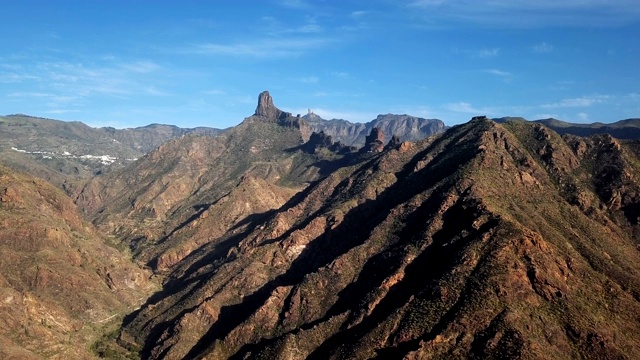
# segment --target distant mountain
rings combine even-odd
[[[103,329],[110,329],[145,299],[156,288],[149,280],[149,272],[141,269],[116,247],[116,242],[98,233],[94,227],[84,221],[69,197],[46,181],[0,166],[0,359],[86,359],[94,358],[89,346],[99,338]]]
[[[640,237],[640,144],[599,135],[592,138],[562,137],[540,124],[512,120],[500,125],[482,117],[417,143],[403,143],[334,172],[314,183],[278,210],[245,220],[242,232],[230,230],[177,263],[160,293],[124,322],[118,344],[138,350],[144,359],[217,358],[319,359],[422,358],[488,358],[521,359],[589,358],[606,359],[640,358]]]
[[[640,119],[628,119],[606,124],[597,122],[588,124],[574,123],[570,123],[555,119],[551,118],[548,119],[534,120],[534,122],[541,123],[562,135],[565,134],[570,134],[584,137],[599,134],[608,134],[618,139],[640,139]],[[493,119],[498,122],[502,122],[515,119],[526,120],[522,118],[504,117],[506,118]]]
[[[441,120],[435,119],[427,119],[406,115],[396,115],[390,114],[384,115],[380,115],[375,119],[367,123],[352,123],[348,121],[339,119],[327,120],[324,119],[310,111],[302,117],[309,125],[311,132],[323,132],[344,145],[360,147],[364,145],[366,136],[370,134],[371,130],[375,127],[380,128],[389,139],[395,135],[402,141],[414,141],[419,140],[443,131],[447,128]]]
[[[66,180],[68,187],[74,179],[87,178],[102,172],[107,172],[130,163],[168,140],[189,134],[216,136],[223,130],[208,128],[181,129],[175,126],[154,124],[143,127],[130,129],[92,128],[80,122],[67,122],[21,115],[0,116],[0,153],[6,165],[40,176],[47,168],[50,173],[46,179],[61,187]]]

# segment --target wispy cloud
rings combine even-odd
[[[491,26],[524,27],[570,26],[574,27],[595,26],[616,26],[640,19],[640,3],[634,0],[569,0],[565,1],[549,0],[532,1],[528,0],[485,0],[465,1],[443,0],[417,0],[409,2],[409,6],[413,11],[417,9],[423,11],[423,16],[430,21],[438,21],[442,22],[456,20],[462,23],[482,24]]]
[[[17,83],[25,81],[38,80],[38,76],[22,73],[11,72],[7,72],[5,73],[0,73],[0,83]]]
[[[266,33],[273,36],[278,35],[286,35],[297,34],[301,35],[322,33],[326,30],[318,23],[316,16],[306,16],[303,23],[298,25],[294,25],[289,21],[283,22],[277,18],[270,16],[266,16],[261,19],[266,24]]]
[[[466,102],[457,102],[455,103],[450,103],[445,105],[444,108],[449,111],[468,114],[474,114],[478,115],[483,114],[489,114],[494,113],[488,109],[484,108],[477,108]]]
[[[577,115],[578,118],[582,121],[589,121],[590,118],[588,113],[583,112],[579,112]]]
[[[312,7],[310,3],[306,1],[302,0],[279,0],[277,3],[281,6],[294,9],[308,9]]]
[[[314,97],[320,97],[318,98],[326,97],[347,98],[359,98],[365,96],[361,93],[355,93],[349,92],[335,91],[331,92],[323,91],[318,91],[313,94]]]
[[[548,53],[554,50],[554,46],[545,42],[542,42],[542,43],[534,45],[532,48],[533,52],[541,54],[542,53]]]
[[[355,19],[360,19],[369,13],[369,11],[360,10],[358,11],[352,11],[350,15],[350,17],[351,17]]]
[[[474,54],[475,57],[480,58],[492,58],[498,56],[499,51],[500,53],[500,48],[496,48],[486,49],[487,48],[479,50]]]
[[[506,82],[510,82],[513,78],[513,77],[512,73],[505,71],[497,69],[486,69],[488,70],[484,70],[484,72],[490,74],[499,78]]]
[[[209,90],[203,91],[203,94],[210,95],[226,95],[228,94],[227,91],[220,89],[213,89]]]
[[[333,41],[326,38],[297,39],[281,38],[279,39],[265,39],[257,41],[243,42],[229,44],[207,43],[192,46],[183,50],[184,53],[188,53],[206,55],[221,55],[260,58],[264,59],[273,58],[278,58],[290,56],[299,56],[307,51],[325,46]]]
[[[163,67],[154,62],[146,60],[120,61],[115,58],[106,59],[98,58],[95,62],[47,61],[39,61],[35,59],[28,59],[21,62],[29,65],[18,69],[21,73],[11,76],[0,73],[0,80],[18,82],[28,91],[5,91],[3,96],[14,105],[29,108],[37,107],[39,112],[49,114],[59,114],[76,112],[95,101],[105,102],[106,98],[117,99],[127,99],[141,96],[160,97],[172,96],[155,83],[159,79],[155,72]]]
[[[551,109],[556,108],[581,107],[588,107],[597,104],[604,103],[610,100],[612,96],[606,95],[596,95],[594,96],[587,96],[575,98],[564,99],[558,102],[544,104],[539,107],[544,108]]]
[[[159,65],[151,61],[138,61],[130,63],[125,63],[121,64],[121,67],[127,70],[138,73],[150,73],[162,69]]]
[[[57,114],[59,114],[78,113],[80,112],[80,110],[74,109],[54,109],[52,110],[47,110],[43,112],[45,113],[54,115]]]
[[[331,71],[330,74],[331,76],[339,78],[347,78],[350,76],[349,73],[341,71]]]
[[[304,77],[297,79],[301,82],[306,83],[318,83],[320,79],[316,76],[306,76],[308,77]]]
[[[444,4],[448,2],[448,0],[418,0],[410,3],[410,6],[419,7],[431,7],[440,5]]]
[[[534,115],[532,119],[549,119],[553,118],[554,119],[558,119],[560,116],[556,113],[542,113]]]

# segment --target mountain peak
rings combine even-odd
[[[291,116],[291,113],[286,113],[277,108],[273,103],[273,99],[268,91],[264,91],[259,94],[258,100],[258,104],[254,115],[260,117],[271,119],[278,119]]]

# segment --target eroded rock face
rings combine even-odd
[[[258,104],[255,113],[256,116],[258,116],[275,119],[279,117],[281,111],[274,106],[272,98],[268,91],[263,91],[265,92],[260,93],[258,99]]]
[[[292,113],[284,112],[274,106],[273,100],[271,96],[268,91],[264,91],[259,94],[257,107],[254,116],[264,118],[270,120],[280,120],[285,119],[291,117]]]
[[[387,145],[386,144],[385,149],[390,149],[395,148],[400,146],[402,142],[398,136],[397,135],[393,135],[391,139]]]
[[[317,132],[323,131],[326,134],[330,135],[334,140],[350,146],[361,147],[365,144],[366,136],[370,134],[372,128],[376,127],[382,129],[386,135],[397,135],[401,141],[417,141],[441,132],[447,128],[441,120],[435,119],[427,119],[406,115],[397,115],[393,114],[379,115],[372,121],[365,123],[352,123],[346,120],[335,119],[331,120],[325,120],[321,118],[316,114],[311,112],[301,118],[309,123],[310,131]]]
[[[366,138],[364,147],[359,151],[367,153],[366,152],[378,153],[384,151],[384,133],[381,128],[374,127],[371,132]]]
[[[625,218],[623,207],[607,206],[608,197],[598,194],[597,173],[606,172],[630,189],[639,184],[633,168],[639,153],[634,145],[596,140],[582,160],[575,155],[572,144],[553,132],[524,123],[496,124],[484,118],[453,128],[440,137],[413,144],[407,143],[329,174],[269,216],[247,226],[243,233],[229,233],[177,264],[162,293],[124,326],[120,340],[141,348],[143,357],[172,359],[191,358],[314,358],[318,359],[385,358],[635,358],[640,357],[640,334],[640,260],[637,225]],[[591,185],[578,188],[580,193],[592,195],[584,206],[575,206],[573,187],[590,180]],[[379,132],[370,139],[381,142]]]

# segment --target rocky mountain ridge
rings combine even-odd
[[[322,132],[330,136],[336,141],[348,146],[360,147],[364,146],[366,137],[370,134],[373,128],[379,128],[390,137],[395,135],[402,141],[415,141],[423,139],[437,133],[444,131],[447,127],[441,120],[435,119],[427,119],[406,115],[396,115],[392,114],[378,115],[376,119],[366,123],[352,123],[346,120],[335,119],[331,120],[326,120],[309,110],[308,114],[301,117],[309,124],[310,132]]]
[[[79,122],[69,122],[33,117],[25,115],[0,116],[0,155],[4,164],[20,171],[29,173],[49,181],[71,194],[83,180],[105,172],[124,167],[168,140],[191,134],[215,136],[223,130],[211,128],[203,128],[185,129],[174,126],[154,124],[142,127],[125,129],[103,128],[94,128]]]
[[[562,135],[569,134],[583,137],[601,134],[608,134],[618,139],[640,139],[640,119],[630,119],[622,120],[611,123],[602,123],[598,122],[592,123],[571,123],[556,119],[551,118],[547,119],[533,120],[533,122],[542,124]],[[495,119],[498,123],[510,120],[524,120],[523,118],[506,117]]]
[[[120,344],[139,349],[144,359],[212,358],[352,359],[381,358],[635,358],[640,356],[636,334],[640,333],[640,254],[638,250],[639,144],[601,136],[588,139],[560,136],[542,125],[514,121],[502,125],[480,118],[418,143],[405,142],[351,166],[340,168],[309,187],[273,213],[250,223],[243,233],[228,232],[175,265],[161,292],[125,321],[119,340]]]
[[[102,320],[114,321],[141,300],[146,303],[126,316],[120,328],[92,345],[94,353],[106,358],[182,359],[187,358],[351,359],[356,358],[594,358],[611,359],[639,357],[640,304],[640,143],[603,134],[584,138],[567,134],[561,136],[543,124],[513,119],[493,121],[483,116],[418,141],[405,141],[381,118],[365,135],[361,149],[346,145],[328,132],[314,132],[313,121],[279,110],[268,92],[260,93],[256,110],[239,125],[215,136],[185,135],[170,139],[125,167],[115,167],[74,187],[61,173],[13,149],[14,160],[42,177],[56,179],[76,201],[42,181],[0,166],[0,210],[3,214],[0,290],[5,296],[5,324],[0,327],[0,356],[91,357],[86,344],[96,339]],[[17,293],[39,296],[38,310],[13,302]],[[407,134],[418,134],[420,120],[406,118],[396,123]],[[161,291],[147,298],[149,269],[163,283]],[[65,288],[82,276],[88,286],[78,293]],[[94,309],[105,317],[87,317],[85,309]],[[26,335],[4,331],[20,325]],[[60,272],[68,273],[71,281],[62,285]],[[141,269],[115,248],[130,253]],[[76,207],[94,224],[84,223]],[[63,304],[54,296],[64,289]],[[45,338],[39,346],[32,334]]]

